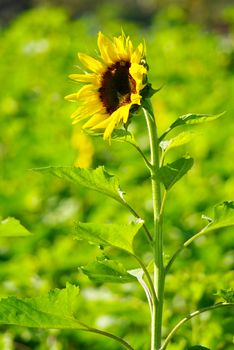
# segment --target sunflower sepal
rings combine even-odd
[[[153,88],[151,83],[148,83],[143,89],[140,93],[143,99],[150,98],[155,94],[161,90],[162,89],[162,85],[160,88],[156,89]]]
[[[124,128],[115,129],[112,134],[111,136],[111,140],[117,141],[130,140],[133,142],[134,138],[132,134],[124,127]],[[101,131],[99,131],[87,129],[82,130],[88,135],[94,137],[99,138],[103,138],[103,132]]]
[[[112,139],[122,139],[128,137],[133,138],[133,135],[126,129],[120,128],[122,129],[116,129],[114,130],[112,135]]]

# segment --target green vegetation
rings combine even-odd
[[[109,260],[108,250],[103,249],[109,239],[107,228],[105,243],[96,236],[92,245],[78,239],[81,230],[86,232],[87,237],[95,235],[95,227],[77,222],[116,223],[116,228],[132,219],[127,210],[111,198],[122,200],[118,192],[118,180],[108,175],[114,172],[121,179],[120,186],[123,191],[127,188],[127,199],[148,223],[152,214],[150,195],[149,175],[140,156],[130,144],[113,140],[110,144],[81,133],[79,127],[72,127],[69,117],[75,106],[64,101],[64,96],[74,91],[75,85],[67,77],[71,72],[78,73],[76,51],[92,54],[96,47],[96,35],[99,30],[110,36],[118,34],[121,28],[132,37],[136,44],[145,37],[150,80],[155,89],[162,86],[161,90],[152,98],[160,134],[186,112],[218,115],[226,110],[225,115],[212,122],[188,128],[186,121],[193,119],[192,115],[181,118],[177,126],[184,136],[178,139],[173,129],[170,135],[174,141],[164,145],[168,164],[162,169],[161,176],[165,187],[171,189],[165,214],[165,242],[168,258],[186,241],[206,224],[210,217],[215,219],[209,226],[216,225],[214,233],[207,225],[206,234],[181,251],[180,256],[173,265],[167,279],[164,330],[165,336],[181,318],[193,311],[224,300],[233,300],[233,229],[227,229],[231,202],[226,202],[212,211],[213,205],[234,198],[234,144],[233,140],[234,128],[233,114],[234,58],[233,38],[234,20],[233,9],[223,14],[223,18],[229,29],[228,34],[212,33],[186,21],[184,13],[178,8],[173,7],[158,13],[149,29],[139,28],[133,23],[117,20],[107,7],[94,16],[85,16],[71,22],[64,11],[56,8],[40,8],[26,12],[1,32],[0,63],[0,77],[2,84],[0,99],[1,118],[0,123],[0,212],[2,219],[0,229],[0,297],[16,296],[9,299],[9,313],[5,310],[9,324],[11,306],[20,303],[20,299],[28,297],[25,309],[32,304],[41,306],[43,313],[46,303],[47,317],[58,324],[60,320],[56,318],[60,309],[72,325],[71,311],[79,313],[79,321],[123,337],[138,349],[149,350],[148,325],[149,313],[143,289],[134,282],[136,276],[126,272],[135,268],[135,260],[124,251],[118,251],[118,241],[109,248],[121,263]],[[33,329],[1,325],[0,349],[69,350],[77,349],[108,350],[119,350],[120,346],[115,341],[89,333],[67,330]],[[170,343],[167,350],[185,350],[198,344],[213,350],[231,350],[233,346],[233,309],[223,308],[194,318],[183,326]],[[74,165],[96,167],[105,164],[106,173],[101,167],[95,177],[104,177],[110,186],[104,188],[111,199],[89,189],[83,188],[55,177],[43,175],[30,169],[42,167],[62,178],[71,177],[68,166]],[[145,237],[136,233],[143,223],[137,223],[128,242],[128,248],[131,252],[134,237],[134,248],[147,262],[151,259]],[[130,126],[141,148],[149,155],[149,147],[143,119],[136,115]],[[194,166],[175,187],[175,175],[169,171],[176,155],[183,162],[187,172],[192,164],[187,152],[194,158]],[[109,283],[101,284],[97,271],[108,272]],[[130,282],[126,284],[113,284],[120,276]],[[61,305],[61,297],[68,294],[68,305]],[[2,233],[2,227],[7,221],[7,233]],[[80,286],[80,296],[76,299],[78,288],[71,285]],[[4,323],[0,304],[0,323]],[[14,237],[12,227],[18,229]],[[45,294],[52,289],[56,289],[50,294]],[[72,311],[68,306],[71,299]],[[73,174],[77,183],[77,175]]]

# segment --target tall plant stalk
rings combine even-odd
[[[151,174],[152,194],[153,206],[153,217],[154,223],[153,240],[152,244],[154,259],[154,282],[155,296],[153,304],[153,310],[151,320],[151,350],[160,350],[162,339],[162,327],[163,307],[165,274],[163,260],[163,233],[162,229],[163,213],[163,209],[161,195],[161,186],[159,180],[159,161],[160,157],[159,142],[157,134],[157,128],[152,107],[150,100],[147,100],[143,108],[148,130],[151,156],[151,166],[150,170]]]

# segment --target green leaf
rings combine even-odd
[[[72,329],[80,328],[80,324],[78,320],[75,319],[73,315],[79,292],[79,287],[68,284],[65,289],[56,289],[50,292],[46,295],[33,298],[21,298],[11,297],[0,299],[0,324],[9,324],[21,326],[43,328]]]
[[[21,225],[20,221],[12,217],[8,217],[0,222],[0,237],[17,237],[28,236],[32,234],[25,228],[25,227]]]
[[[113,141],[122,142],[126,142],[134,146],[135,147],[137,147],[136,142],[133,136],[130,132],[125,129],[115,129],[112,134],[111,138]]]
[[[230,227],[234,226],[234,201],[226,201],[214,207],[214,218],[210,220],[209,218],[210,222],[202,231],[202,233],[206,233],[210,231],[215,230],[226,227]]]
[[[222,298],[225,302],[230,303],[234,303],[234,289],[232,288],[228,288],[230,289],[222,289],[218,291],[215,295],[216,295]]]
[[[225,112],[223,112],[221,113],[216,115],[204,114],[198,114],[190,113],[179,117],[170,127],[170,129],[172,129],[178,126],[185,125],[195,124],[199,124],[215,120],[222,116]]]
[[[165,153],[174,148],[178,147],[187,143],[190,142],[194,134],[194,133],[190,131],[185,131],[187,132],[182,132],[175,137],[169,140],[162,141],[160,142],[160,146],[164,152]]]
[[[75,167],[47,167],[43,168],[38,168],[33,170],[54,175],[62,179],[71,181],[77,185],[81,185],[88,188],[102,193],[118,201],[122,201],[123,192],[120,189],[119,183],[117,178],[107,172],[103,167],[99,167],[95,169],[87,169]]]
[[[119,248],[133,254],[133,240],[136,234],[143,225],[143,220],[135,222],[137,223],[132,223],[128,225],[124,224],[107,224],[85,223],[79,223],[76,227],[76,232],[74,238],[81,240],[87,240],[91,244],[110,246]]]
[[[209,348],[199,345],[194,345],[196,346],[189,347],[188,350],[211,350]]]
[[[168,190],[181,178],[190,170],[193,164],[193,160],[191,157],[187,156],[179,159],[160,168],[159,172],[159,176],[160,180],[164,185],[166,189],[167,190]]]
[[[179,126],[186,125],[194,125],[203,123],[207,122],[212,121],[219,118],[220,117],[226,113],[224,112],[221,113],[216,115],[204,114],[197,114],[191,113],[181,116],[171,124],[169,128],[163,133],[159,139],[160,140],[161,140],[173,129]]]
[[[127,272],[122,264],[118,262],[112,260],[104,259],[105,260],[100,260],[93,263],[91,263],[86,266],[81,268],[84,274],[86,274],[89,278],[91,280],[97,283],[109,282],[120,283],[126,283],[131,282],[136,280],[134,277]]]

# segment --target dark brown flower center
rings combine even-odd
[[[103,74],[101,86],[99,89],[99,95],[102,102],[106,109],[107,113],[111,114],[120,107],[131,102],[131,93],[136,93],[136,82],[132,77],[129,72],[130,62],[126,61],[120,61],[108,68],[108,70]]]

